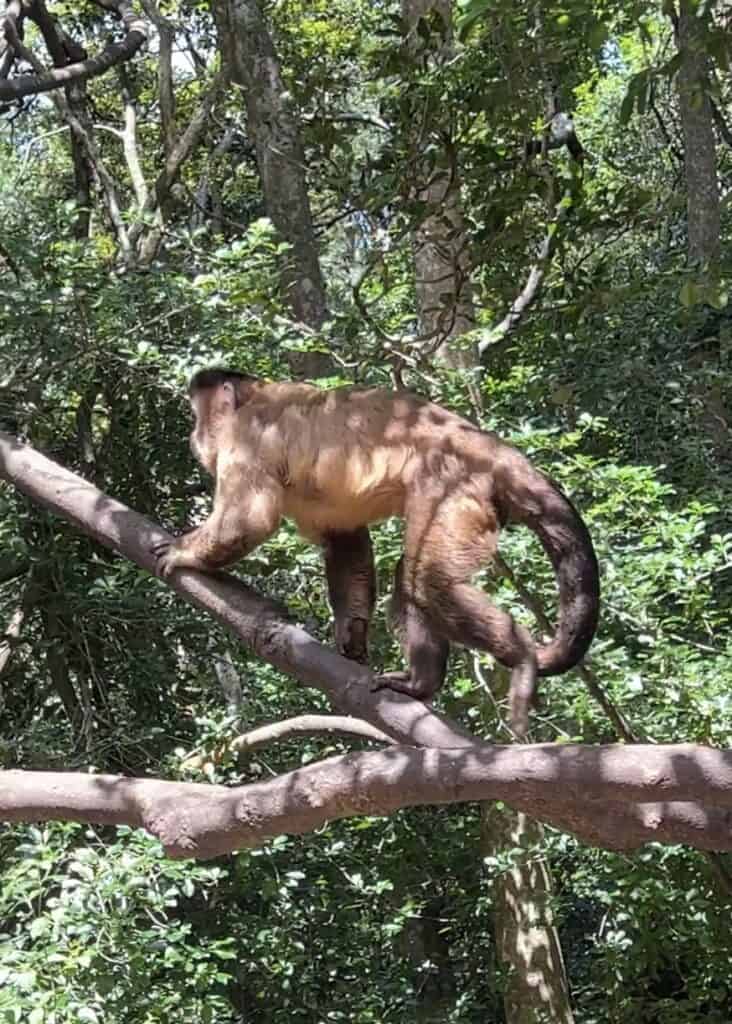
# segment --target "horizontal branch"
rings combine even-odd
[[[109,43],[98,55],[60,67],[0,80],[0,101],[6,102],[20,99],[26,96],[49,91],[101,75],[115,65],[132,58],[148,39],[148,26],[146,21],[134,13],[131,4],[123,0],[113,7],[125,25],[125,36],[121,41]]]
[[[334,820],[356,815],[386,815],[408,806],[500,799],[546,823],[556,824],[592,842],[613,849],[632,849],[649,841],[684,843],[703,849],[732,850],[732,753],[697,746],[619,745],[588,747],[561,744],[496,746],[476,743],[471,750],[419,750],[402,746],[376,752],[353,753],[314,763],[273,779],[231,789],[220,786],[70,773],[0,771],[0,819],[23,822],[54,819],[144,827],[160,840],[169,856],[208,858],[261,844],[275,835],[305,833]]]

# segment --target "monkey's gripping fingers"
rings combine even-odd
[[[156,573],[165,580],[178,568],[187,566],[191,568],[191,562],[177,540],[170,538],[155,543],[150,549],[156,559]]]

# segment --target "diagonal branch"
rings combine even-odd
[[[226,573],[206,574],[194,571],[179,571],[168,581],[171,588],[192,605],[209,613],[221,626],[242,641],[260,657],[292,677],[325,693],[342,712],[365,719],[400,743],[440,747],[470,747],[475,739],[453,722],[419,702],[388,690],[371,691],[373,676],[369,670],[325,647],[289,620],[282,608],[249,588],[234,576]],[[156,564],[150,546],[169,536],[157,525],[10,435],[0,432],[0,478],[6,479],[34,501],[62,517],[105,546],[115,550],[152,574]]]
[[[120,0],[111,8],[124,23],[125,35],[121,41],[111,42],[96,56],[74,62],[61,67],[19,75],[13,78],[0,79],[0,102],[18,100],[26,96],[53,90],[100,76],[116,64],[131,59],[148,39],[148,23],[135,13],[129,0]],[[7,10],[3,25],[7,42],[17,52],[16,47],[9,35],[15,32],[11,17]]]
[[[217,74],[185,129],[173,143],[153,187],[140,211],[139,218],[130,228],[129,237],[131,245],[137,244],[150,220],[154,222],[149,233],[141,245],[140,263],[145,266],[155,257],[162,235],[163,225],[162,208],[180,172],[181,168],[196,146],[208,123],[212,109],[218,97],[225,80],[222,74]]]
[[[484,333],[478,344],[478,354],[482,357],[494,346],[503,340],[518,328],[526,312],[538,297],[555,253],[559,226],[565,215],[569,205],[562,199],[557,206],[553,220],[549,223],[546,234],[539,247],[535,261],[531,267],[525,284],[501,322]]]

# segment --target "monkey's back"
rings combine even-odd
[[[266,384],[262,412],[255,398],[245,415],[255,419],[265,445],[268,425],[276,426],[283,443],[280,459],[285,515],[294,520],[303,535],[315,541],[331,530],[352,530],[367,523],[403,515],[406,497],[423,480],[434,480],[437,473],[444,488],[470,489],[475,500],[484,503],[492,490],[491,477],[501,453],[509,449],[496,438],[453,413],[411,393],[371,389],[341,389],[326,391],[302,384]]]

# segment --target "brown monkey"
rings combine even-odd
[[[589,532],[568,499],[515,449],[454,414],[411,393],[352,389],[326,391],[301,383],[271,383],[234,371],[219,368],[201,371],[192,378],[188,393],[196,420],[190,443],[195,457],[216,479],[214,506],[210,518],[194,531],[155,547],[160,575],[167,576],[177,568],[220,569],[243,557],[275,532],[283,515],[293,519],[302,535],[323,547],[339,651],[352,659],[366,660],[368,626],[375,598],[375,579],[368,523],[399,515],[406,520],[405,552],[397,570],[391,614],[405,653],[409,671],[381,677],[382,685],[428,700],[443,683],[450,643],[486,650],[513,670],[512,696],[530,695],[535,675],[561,674],[582,659],[595,633],[599,608],[598,568]],[[552,641],[535,651],[530,635],[469,582],[472,576],[496,551],[499,528],[511,520],[533,528],[552,562],[559,586],[559,623]]]

